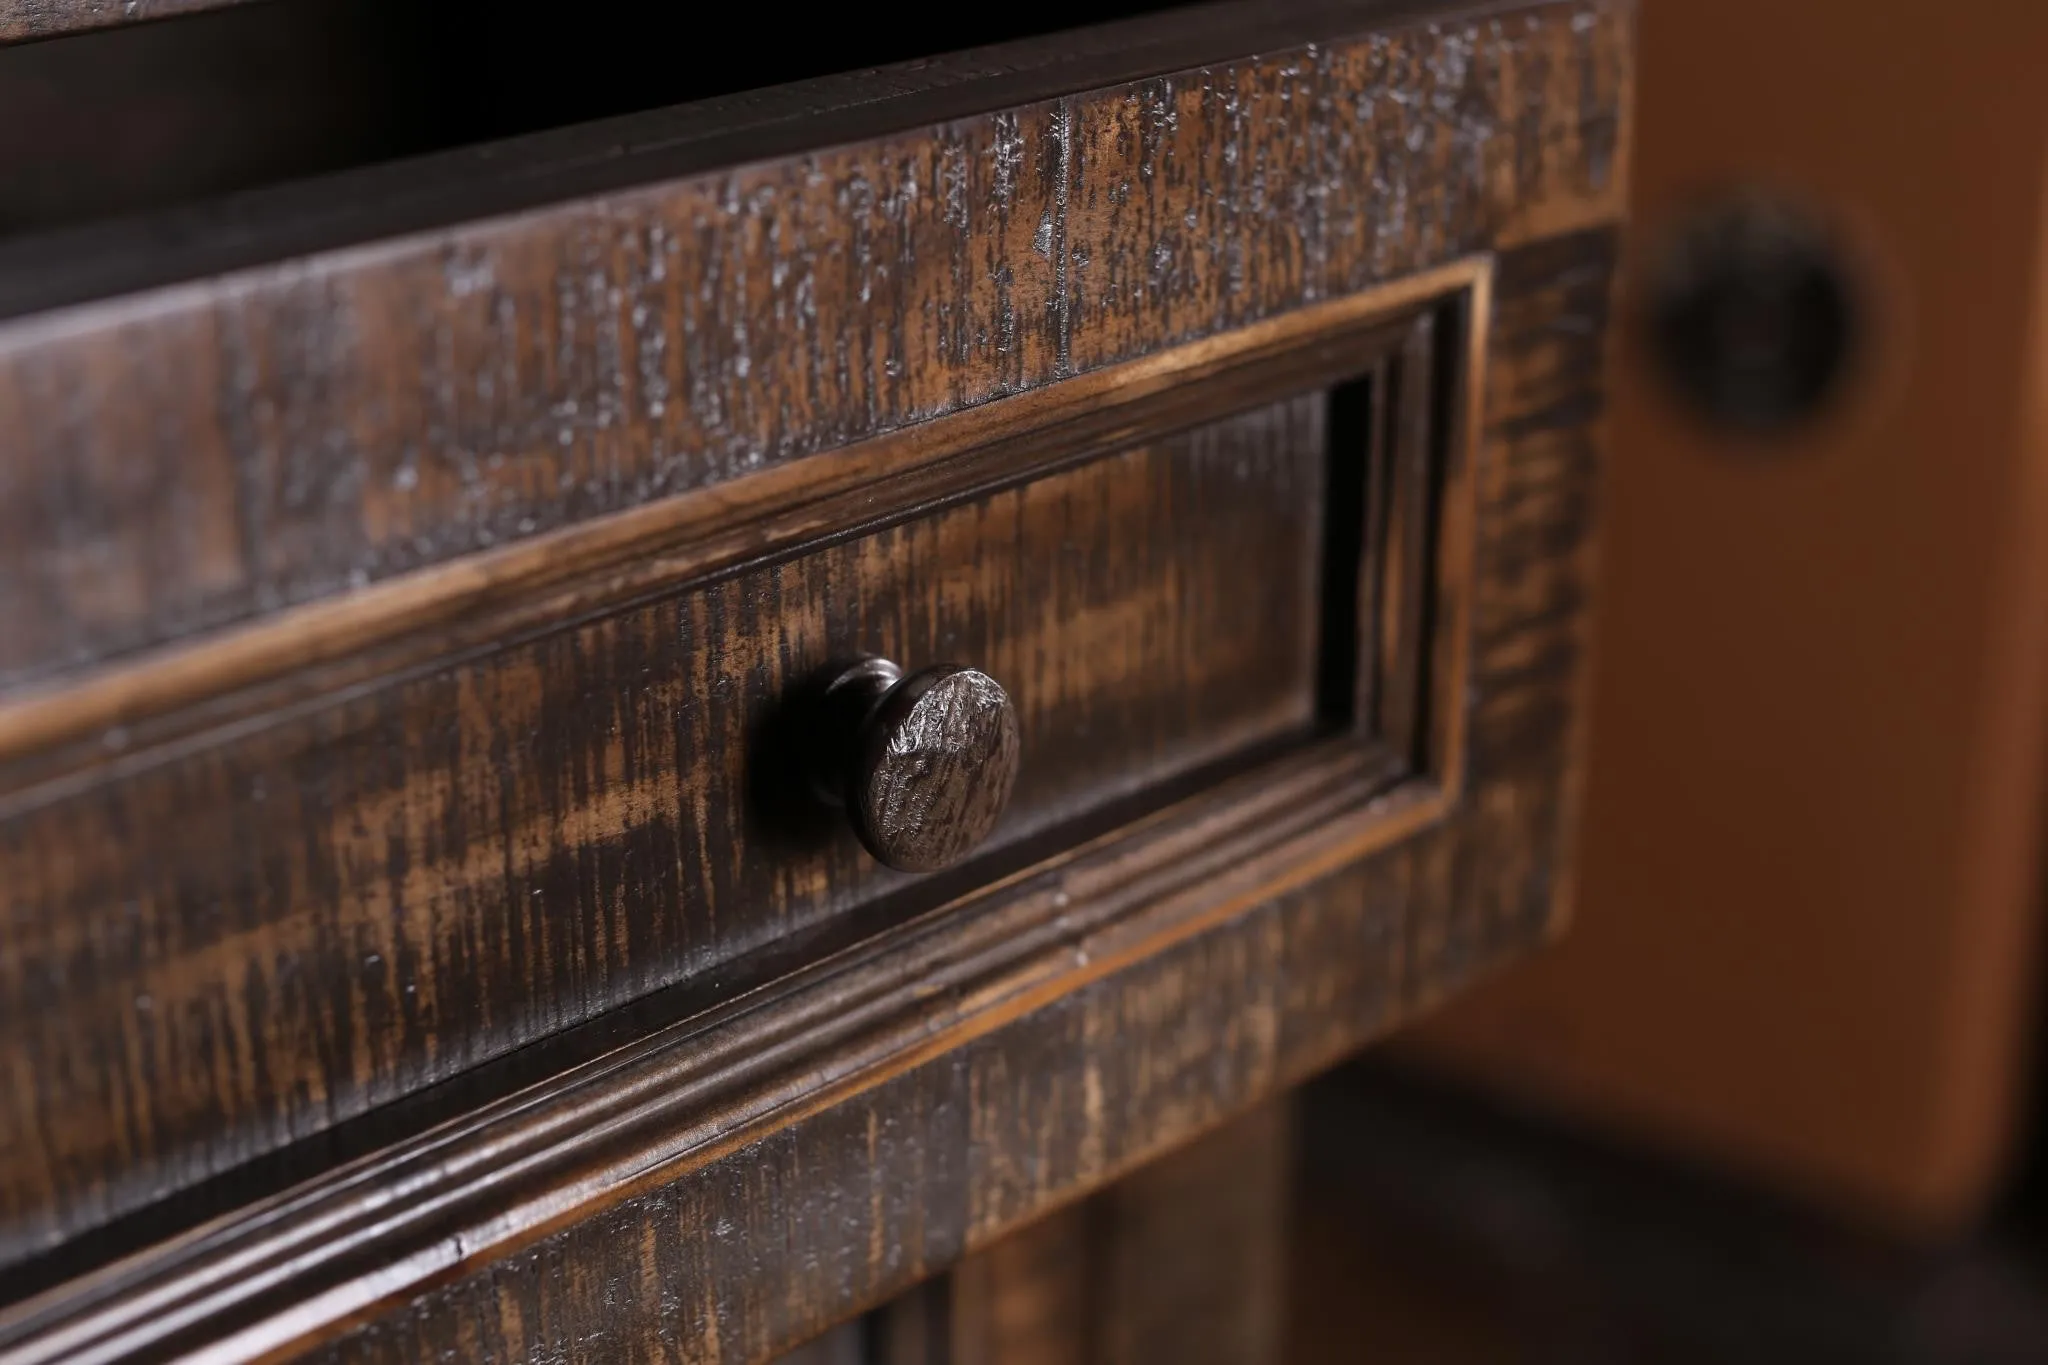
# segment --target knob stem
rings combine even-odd
[[[863,727],[889,691],[905,677],[901,668],[886,658],[870,656],[851,661],[833,675],[823,690],[821,723],[826,740],[823,761],[814,765],[813,786],[821,800],[836,808],[844,808]]]

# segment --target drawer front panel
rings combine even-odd
[[[1469,666],[1431,683],[1428,699],[1469,698],[1461,758],[1408,777],[1348,761],[1358,741],[1338,734],[1215,785],[1113,838],[1080,847],[721,1008],[682,1007],[603,1056],[463,1103],[455,1116],[269,1199],[245,1180],[232,1216],[0,1315],[0,1351],[89,1346],[111,1358],[207,1345],[222,1359],[264,1359],[333,1337],[320,1359],[511,1358],[764,1360],[1339,1057],[1552,925],[1562,836],[1570,825],[1576,679],[1583,656],[1598,383],[1613,239],[1603,232],[1545,242],[1502,259],[1474,481],[1478,534],[1469,579],[1435,595],[1438,620],[1469,641]]]
[[[1023,772],[994,850],[1221,757],[1308,732],[1315,719],[1327,400],[1314,392],[1185,432],[421,678],[18,816],[0,829],[0,1029],[18,1059],[0,1125],[10,1250],[198,1178],[832,917],[914,879],[882,869],[811,795],[797,746],[776,744],[777,709],[831,661],[872,653],[908,663],[972,662],[1010,690],[1023,731]],[[81,1203],[53,1217],[51,1191]]]

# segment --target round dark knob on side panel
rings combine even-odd
[[[830,681],[824,696],[830,739],[819,781],[822,795],[844,808],[859,840],[879,862],[902,871],[932,873],[959,862],[987,837],[1005,809],[1018,772],[1020,743],[1015,711],[1004,689],[987,674],[969,667],[937,665],[906,676],[890,661],[871,657],[848,665]]]
[[[1697,414],[1716,427],[1757,435],[1790,429],[1822,410],[1853,366],[1865,318],[1844,253],[1825,220],[1800,204],[1749,190],[1703,205],[1668,231],[1647,275],[1647,310],[1652,354],[1668,386]]]

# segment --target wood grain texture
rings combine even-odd
[[[565,1220],[717,1158],[840,1095],[1009,1025],[1025,1011],[1214,927],[1263,897],[1404,838],[1441,817],[1459,791],[1453,748],[1416,757],[1405,737],[1374,738],[1371,714],[1348,704],[1320,716],[1321,739],[1067,853],[836,955],[813,937],[775,946],[781,977],[702,1019],[703,995],[665,993],[603,1021],[590,1041],[623,1051],[578,1069],[578,1029],[464,1076],[449,1105],[399,1106],[363,1121],[387,1145],[357,1166],[334,1170],[333,1143],[308,1144],[323,1173],[295,1193],[260,1200],[277,1175],[244,1169],[218,1183],[233,1214],[190,1237],[165,1242],[96,1280],[59,1290],[0,1325],[0,1341],[27,1362],[86,1348],[95,1358],[211,1343],[234,1352],[263,1352],[314,1335],[469,1258],[511,1253]],[[1398,403],[1379,422],[1392,439],[1375,439],[1347,421],[1325,452],[1333,484],[1344,469],[1398,508],[1406,471],[1437,487],[1444,527],[1469,518],[1471,457],[1460,441],[1437,446],[1441,469],[1406,458]],[[1348,556],[1334,550],[1335,531],[1374,503],[1325,496],[1320,510],[1334,536],[1319,573],[1326,592],[1350,576],[1361,593],[1321,604],[1321,665],[1340,652],[1362,666],[1375,657],[1374,636],[1347,620],[1359,603],[1381,597],[1384,575],[1355,525]],[[1463,637],[1468,629],[1469,544],[1445,534],[1430,610],[1439,632]],[[109,1253],[85,1241],[22,1272],[44,1284]],[[1457,308],[1422,315],[1457,318],[1474,346],[1487,332],[1483,273]],[[1433,675],[1429,687],[1444,700],[1465,695],[1463,670]],[[1419,324],[1382,330],[1383,348],[1437,330]],[[1373,392],[1394,395],[1383,365],[1371,369]],[[1402,604],[1389,600],[1365,615],[1395,622]],[[873,917],[851,916],[839,928],[870,933]],[[1389,784],[1421,772],[1413,790],[1388,792]],[[453,1126],[421,1131],[438,1114],[456,1116]],[[391,1187],[410,1191],[400,1208],[383,1198]],[[1405,532],[1387,539],[1418,546],[1428,538]]]
[[[1162,1360],[1185,1365],[1269,1365],[1281,1356],[1293,1151],[1292,1105],[1283,1101],[1254,1111],[1148,1164],[1095,1196],[1070,1204],[1003,1237],[943,1274],[778,1359],[776,1365],[1143,1365]]]
[[[1433,302],[1468,292],[1478,301],[1489,276],[1485,258],[1468,258],[1388,284],[799,461],[464,558],[95,672],[77,682],[0,701],[0,811],[50,798],[51,791],[146,768],[167,752],[264,715],[293,711],[579,619],[630,606],[888,518],[886,510],[938,505],[1123,449],[1141,433],[1229,417],[1270,397],[1352,380]]]
[[[366,1312],[471,1262],[511,1256],[559,1226],[696,1171],[921,1064],[1010,1029],[1032,1012],[1240,917],[1248,907],[1406,839],[1440,819],[1448,806],[1440,787],[1426,780],[1389,790],[1404,774],[1398,760],[1348,735],[1203,791],[1135,827],[1095,841],[707,1010],[690,1008],[593,1060],[520,1089],[517,1075],[499,1078],[496,1098],[464,1107],[453,1121],[423,1130],[273,1198],[251,1201],[246,1180],[233,1213],[0,1316],[0,1347],[13,1365],[210,1350],[216,1359],[259,1357],[329,1334]]]
[[[1548,931],[1574,793],[1576,684],[1585,641],[1591,502],[1612,234],[1596,232],[1535,244],[1502,257],[1476,468],[1476,575],[1469,586],[1471,678],[1444,682],[1471,701],[1459,803],[1410,805],[1420,822],[1354,805],[1357,835],[1309,794],[1259,786],[1307,831],[1255,854],[1241,842],[1266,826],[1230,789],[1138,844],[1183,889],[1171,892],[1131,868],[1126,837],[990,896],[998,915],[942,914],[931,923],[965,967],[976,932],[1023,958],[978,989],[917,959],[907,995],[875,983],[905,1042],[836,1043],[779,1061],[756,1023],[736,1017],[735,1090],[707,1109],[655,1045],[645,1092],[627,1075],[598,1085],[605,1106],[661,1095],[638,1127],[617,1128],[563,1094],[488,1143],[499,1156],[476,1164],[418,1153],[445,1193],[404,1209],[405,1239],[334,1237],[315,1204],[300,1231],[262,1211],[46,1299],[0,1321],[15,1352],[47,1349],[58,1330],[178,1332],[162,1305],[198,1292],[200,1332],[243,1331],[229,1355],[313,1340],[359,1316],[361,1324],[316,1353],[317,1359],[765,1360],[1316,1070]],[[505,1162],[531,1127],[573,1129],[560,1170],[528,1188]],[[280,1233],[314,1238],[300,1254],[260,1250]],[[573,1173],[620,1161],[631,1175],[592,1182]]]
[[[112,301],[17,319],[0,327],[0,423],[13,437],[0,465],[0,681],[21,684],[896,428],[1186,338],[1207,335],[1467,254],[1616,216],[1628,24],[1622,9],[1584,0],[1432,25],[1363,7],[1303,7],[1332,39],[1200,68],[717,172],[696,173]],[[787,116],[778,137],[830,144],[845,136],[836,111]],[[606,134],[621,166],[645,140],[626,125]]]
[[[1322,402],[1313,395],[1263,407],[954,508],[410,680],[20,813],[0,826],[0,1033],[9,1039],[0,1127],[0,1250],[6,1260],[616,1006],[827,922],[908,883],[869,860],[835,815],[817,805],[786,703],[830,661],[868,652],[913,662],[973,659],[1007,683],[1027,759],[995,849],[1234,753],[1308,731],[1314,720],[1321,574]]]
[[[0,43],[57,37],[135,22],[223,8],[250,0],[0,0]]]
[[[1292,1159],[1290,1109],[1280,1102],[1260,1108],[1154,1161],[1087,1199],[1063,1208],[965,1258],[949,1278],[951,1353],[933,1365],[1148,1365],[1164,1360],[1186,1365],[1268,1365],[1281,1358]]]
[[[1354,624],[1329,629],[1328,444],[1327,367],[1237,391],[1189,431],[1149,425],[1065,465],[1023,459],[918,503],[916,482],[878,486],[879,511],[844,486],[824,521],[651,580],[629,577],[358,675],[336,671],[272,716],[248,705],[3,794],[0,1007],[7,1036],[0,1186],[18,1257],[211,1177],[229,1215],[0,1316],[0,1341],[23,1359],[140,1355],[765,1360],[1264,1098],[1542,936],[1553,922],[1572,807],[1600,376],[1626,100],[1626,7],[1562,2],[1355,38],[1376,10],[1331,9],[1323,36],[1171,81],[1122,85],[598,195],[0,327],[0,416],[20,412],[34,437],[0,459],[0,577],[25,623],[16,681],[119,660],[218,625],[290,621],[354,581],[376,594],[635,509],[705,506],[792,469],[836,470],[847,445],[1093,382],[1123,362],[1304,316],[1472,251],[1498,250],[1490,316],[1470,275],[1464,338],[1438,332],[1421,435],[1422,498],[1364,491],[1366,562],[1403,543],[1436,575],[1412,633],[1385,593],[1412,580],[1373,569]],[[848,650],[981,663],[1017,687],[1026,766],[989,863],[914,889],[794,821],[761,759],[785,752],[776,697]],[[1368,716],[1407,715],[1413,744],[1320,733],[1334,679],[1329,640],[1375,652],[1391,630],[1424,683],[1360,688]],[[1161,800],[1185,776],[1194,793],[1112,830],[1069,823],[1123,794]],[[1418,356],[1356,356],[1384,412]],[[263,1154],[308,1153],[318,1178],[272,1198]],[[326,1142],[387,1135],[360,1166],[321,1169]],[[1293,751],[1221,783],[1209,763]],[[47,574],[12,573],[17,529]],[[17,1265],[51,1284],[63,1254]]]
[[[1508,252],[1500,262],[1481,459],[1466,799],[1449,819],[1405,842],[1247,912],[692,1174],[429,1291],[316,1356],[330,1362],[434,1358],[753,1362],[814,1334],[856,1304],[870,1304],[1322,1066],[1457,987],[1502,953],[1537,942],[1550,927],[1576,785],[1577,680],[1586,641],[1592,503],[1613,236],[1593,231]]]

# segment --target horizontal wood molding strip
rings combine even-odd
[[[209,243],[282,243],[234,214],[135,229],[145,240],[69,237],[55,258],[0,248],[0,292],[65,278],[79,261],[145,261],[157,235],[208,278],[20,316],[0,326],[0,589],[0,686],[24,687],[697,488],[709,487],[1480,254],[1618,218],[1630,19],[1626,0],[1560,0],[1472,9],[1289,1],[1140,20],[1139,58],[1164,75],[1106,74],[1124,29],[1071,66],[1034,47],[1021,74],[998,52],[691,111],[565,139],[560,164],[523,142],[417,174],[447,222],[429,231],[351,219],[337,240],[230,267],[204,255]],[[379,180],[311,185],[311,218],[387,201]],[[773,137],[733,131],[759,113]],[[1206,58],[1172,36],[1184,24]]]
[[[129,773],[225,726],[275,723],[308,704],[552,630],[767,559],[793,554],[1127,445],[1140,433],[1194,425],[1244,407],[1246,390],[1307,391],[1356,374],[1376,329],[1438,299],[1483,287],[1490,261],[1477,256],[1331,301],[713,487],[681,494],[401,577],[0,701],[0,817],[95,780]]]
[[[225,8],[251,0],[0,0],[0,44],[36,39],[46,39],[138,22]]]
[[[1230,919],[1428,827],[1447,809],[1441,791],[1427,782],[1386,789],[1402,768],[1392,757],[1338,741],[1269,771],[1199,796],[1129,832],[1103,839],[855,950],[431,1133],[0,1314],[0,1358],[16,1365],[200,1354],[214,1360],[257,1360],[330,1334],[378,1304],[467,1265],[502,1257],[553,1228],[723,1156]]]
[[[29,316],[319,253],[403,250],[410,236],[668,180],[904,132],[1166,74],[1188,72],[1336,40],[1440,26],[1466,27],[1523,13],[1560,0],[1217,0],[1145,16],[637,112],[244,192],[218,201],[0,243],[0,319]],[[120,8],[98,0],[10,0],[51,15]],[[233,6],[252,0],[158,0],[159,5]]]

